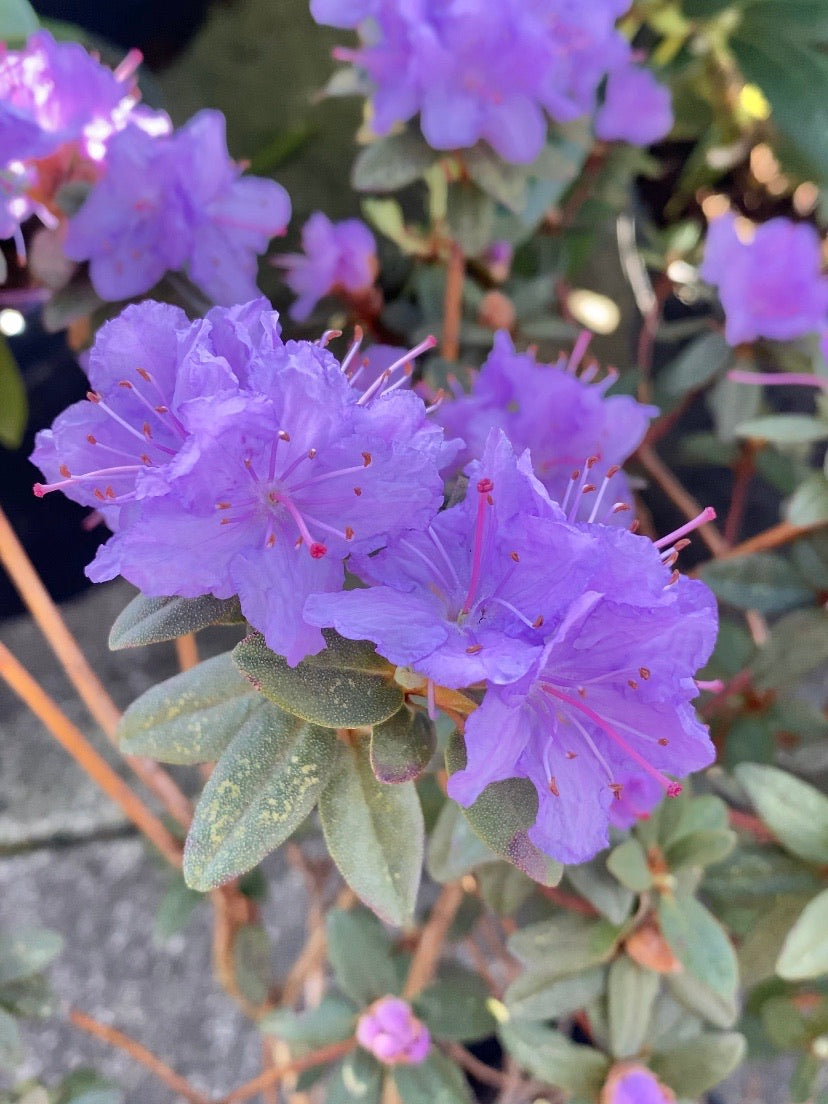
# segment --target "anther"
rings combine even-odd
[[[538,615],[532,623],[532,628],[539,629],[543,625],[544,619],[542,615]]]
[[[97,440],[93,434],[88,434],[86,438],[89,444],[93,445],[97,445]]]
[[[71,478],[71,474],[70,470],[66,464],[61,464],[59,468],[59,473],[67,479]]]
[[[613,793],[615,799],[620,800],[622,796],[623,786],[619,783],[610,783],[609,788]]]
[[[571,760],[577,758],[577,753],[570,751],[565,751],[565,759]]]
[[[630,526],[629,531],[632,535],[633,534],[637,533],[640,527],[640,523],[639,519],[634,519]]]
[[[227,509],[231,507],[231,503],[226,501],[221,501],[216,504],[215,508],[219,510],[223,510]]]
[[[661,747],[668,746],[669,742],[670,741],[666,738],[663,737],[658,739],[658,743]]]
[[[517,551],[511,551],[509,554],[511,559],[516,563],[520,563],[520,558]]]
[[[607,469],[606,478],[610,479],[614,477],[620,470],[620,465],[613,465]]]
[[[700,527],[700,526],[716,519],[716,511],[708,505],[700,514],[684,525],[665,536],[654,542],[655,548],[662,548],[673,544],[675,540],[691,532]]]
[[[139,376],[146,382],[151,382],[152,378],[150,374],[146,369],[142,368],[137,368],[136,371]]]
[[[99,488],[95,488],[94,492],[93,490],[94,497],[100,501],[104,501],[105,497],[103,493]]]
[[[639,674],[643,680],[649,680],[651,673],[648,667],[639,667]]]
[[[362,492],[362,491],[361,487],[355,486],[353,489],[354,493],[357,497],[361,496]]]
[[[327,552],[327,547],[319,542],[315,542],[310,545],[310,554],[313,559],[321,559]]]
[[[89,401],[95,404],[99,404],[101,401],[101,396],[97,393],[93,391],[88,391],[86,397]]]
[[[291,438],[290,434],[286,431],[282,429],[278,433],[278,438],[285,442],[290,442]]]
[[[618,513],[630,511],[631,507],[629,504],[623,502],[619,502],[614,505],[612,509],[612,513]],[[637,528],[637,523],[633,523],[636,524]]]
[[[632,679],[629,679],[627,685],[633,690],[638,690],[638,682]]]
[[[494,503],[493,497],[490,493],[486,497],[487,504],[491,507]]]
[[[266,542],[266,547],[271,548],[275,546],[276,540],[276,536],[272,531],[268,536]]]
[[[674,782],[670,784],[667,790],[667,796],[675,798],[679,796],[682,792],[682,786],[678,782]]]
[[[667,585],[674,585],[680,579],[680,573],[677,569],[672,572],[669,581]]]
[[[154,410],[159,414],[164,415],[169,412],[169,408],[165,404],[161,404],[154,407]]]
[[[133,390],[133,384],[126,380],[122,380],[117,384],[122,388]]]
[[[556,781],[556,777],[552,776],[549,780],[548,785],[549,791],[555,796],[560,796],[560,792]]]
[[[582,490],[581,494],[587,494],[595,491],[597,487],[593,484],[586,484]]]
[[[486,477],[478,481],[477,486],[477,491],[482,494],[489,494],[494,488],[494,483],[490,478]]]
[[[469,645],[465,650],[467,654],[472,655],[478,654],[483,649],[481,644]]]
[[[345,539],[349,541],[353,539],[354,535],[354,529],[350,526],[346,526],[344,531]]]
[[[362,454],[364,466],[367,467],[372,463],[372,456],[370,452],[364,451]]]
[[[317,449],[313,448],[311,448],[308,452],[308,459],[314,459],[317,454]]]
[[[150,426],[148,422],[144,422],[142,428],[144,436],[148,439],[152,439],[152,431]]]

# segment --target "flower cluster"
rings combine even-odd
[[[362,46],[357,50],[339,49],[335,56],[353,63],[368,74],[373,86],[371,125],[379,135],[419,113],[424,138],[436,149],[464,148],[484,139],[507,161],[529,162],[539,154],[546,140],[547,115],[561,122],[596,113],[599,87],[607,77],[604,101],[595,120],[598,137],[648,143],[664,136],[673,125],[669,93],[644,69],[635,66],[628,41],[615,29],[615,22],[630,7],[628,0],[600,0],[586,5],[568,0],[501,0],[497,5],[480,0],[427,0],[411,5],[395,0],[311,0],[311,10],[317,22],[361,30]]]
[[[425,1060],[431,1048],[431,1040],[429,1030],[413,1013],[409,1004],[400,998],[388,996],[377,1001],[359,1018],[356,1037],[360,1045],[370,1052],[385,1065],[418,1064]]]
[[[717,287],[726,318],[725,335],[731,346],[761,338],[787,340],[824,329],[828,320],[828,277],[821,275],[821,249],[819,235],[811,225],[777,217],[757,227],[729,212],[715,219],[709,227],[705,256],[700,272],[703,279]]]
[[[290,310],[291,317],[298,321],[305,320],[322,297],[339,289],[352,294],[363,292],[373,284],[378,268],[375,239],[368,227],[360,219],[348,219],[334,224],[321,212],[314,212],[303,226],[301,235],[303,254],[285,254],[273,262],[287,271],[286,282],[298,298]]]
[[[89,361],[90,400],[68,409],[38,439],[34,458],[50,482],[35,488],[40,495],[55,488],[100,511],[114,533],[87,571],[96,581],[122,574],[150,595],[238,595],[246,618],[291,665],[325,647],[321,628],[335,627],[345,637],[370,640],[391,663],[412,669],[431,688],[483,687],[486,695],[466,724],[467,765],[449,781],[449,794],[466,806],[498,778],[528,777],[538,792],[538,817],[529,835],[538,848],[563,861],[582,862],[607,844],[609,823],[629,823],[679,787],[673,778],[709,764],[713,748],[690,703],[699,690],[692,675],[709,657],[716,631],[715,602],[707,587],[673,570],[684,536],[710,513],[657,542],[609,523],[621,505],[610,496],[617,469],[592,454],[571,474],[564,492],[550,494],[533,469],[529,449],[518,455],[502,427],[481,439],[468,432],[467,495],[443,509],[443,476],[463,443],[448,439],[415,392],[402,386],[410,360],[432,342],[399,357],[384,349],[361,387],[357,340],[341,364],[321,343],[282,342],[276,315],[260,300],[189,323],[177,309],[152,302],[129,308],[101,330]],[[612,400],[564,370],[522,361],[501,336],[490,374],[504,373],[553,374],[559,403],[576,402],[582,391],[609,408]],[[632,405],[623,413],[642,433],[650,412]],[[344,563],[363,586],[344,590]],[[605,424],[593,410],[592,432],[600,439]]]
[[[97,293],[108,301],[127,298],[148,291],[168,270],[184,269],[212,300],[229,305],[256,296],[256,258],[274,235],[283,233],[290,216],[290,200],[277,182],[241,175],[241,168],[228,158],[224,119],[220,112],[202,111],[175,134],[168,116],[142,107],[133,78],[141,56],[133,50],[113,72],[75,43],[58,43],[45,30],[32,35],[24,50],[3,52],[0,62],[0,237],[15,237],[20,255],[25,253],[20,225],[34,214],[51,230],[63,221],[59,192],[67,183],[82,183],[91,189],[81,208],[68,222],[62,250],[71,261],[90,261],[90,277]]]
[[[603,1089],[600,1099],[600,1104],[672,1104],[676,1095],[666,1086],[648,1068],[630,1063],[624,1063],[614,1068]]]

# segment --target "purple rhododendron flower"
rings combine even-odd
[[[499,426],[518,450],[529,448],[537,475],[555,500],[562,500],[569,486],[573,470],[581,470],[587,457],[596,456],[609,468],[622,464],[642,441],[650,420],[658,411],[627,396],[605,396],[615,376],[609,375],[599,382],[592,382],[597,368],[588,366],[577,375],[578,361],[585,345],[582,339],[568,361],[563,358],[553,365],[537,363],[531,353],[518,354],[507,332],[497,332],[492,351],[474,380],[470,394],[461,393],[452,401],[445,401],[435,413],[447,431],[464,439],[468,448],[461,459],[480,454],[491,426]],[[610,503],[629,500],[629,486],[622,472],[614,474],[607,497]]]
[[[468,764],[449,779],[448,794],[465,806],[471,804],[491,782],[516,776],[531,779],[537,792],[540,809],[528,837],[544,852],[567,864],[586,861],[607,845],[613,801],[625,801],[624,787],[640,776],[649,781],[636,789],[619,820],[645,813],[659,795],[651,781],[669,795],[681,790],[664,772],[680,777],[710,764],[715,754],[705,726],[697,720],[690,701],[699,692],[693,677],[712,652],[717,626],[716,601],[706,585],[671,573],[673,535],[658,542],[603,525],[575,523],[575,529],[592,537],[599,564],[546,636],[542,652],[524,677],[510,685],[490,685],[481,706],[467,719],[465,735]]]
[[[410,1005],[401,998],[388,996],[378,1000],[359,1018],[356,1035],[358,1043],[385,1065],[408,1064],[419,1064],[427,1057],[431,1047],[431,1038],[427,1027],[414,1015]]]
[[[227,154],[224,117],[220,112],[204,110],[171,136],[152,136],[133,124],[110,140],[105,174],[69,225],[65,245],[66,255],[76,261],[89,260],[92,284],[101,298],[116,300],[138,295],[152,288],[165,273],[183,268],[214,302],[229,305],[256,297],[257,254],[264,251],[271,237],[283,233],[290,216],[290,199],[278,182],[245,176]]]
[[[193,324],[177,309],[149,301],[129,308],[101,330],[90,358],[91,401],[74,405],[58,417],[52,429],[39,433],[33,458],[51,483],[35,487],[38,494],[59,488],[75,500],[99,509],[114,532],[86,572],[96,582],[122,574],[149,595],[239,597],[246,617],[292,665],[325,646],[321,631],[301,618],[309,594],[341,589],[348,552],[367,554],[409,528],[426,528],[442,502],[442,429],[426,420],[422,401],[410,390],[359,396],[332,354],[316,343],[282,342],[276,315],[263,299],[232,309],[217,308]]]
[[[615,28],[615,22],[630,6],[628,0],[603,0],[585,5],[578,0],[501,0],[497,5],[478,0],[421,0],[410,5],[391,0],[312,0],[311,11],[317,21],[340,27],[359,27],[363,42],[359,50],[337,50],[336,57],[351,61],[367,73],[373,83],[372,126],[380,135],[419,113],[422,133],[434,149],[464,148],[484,139],[507,161],[528,162],[537,157],[545,144],[548,114],[561,122],[594,112],[598,88],[605,75],[632,65],[630,45]],[[666,128],[659,134],[654,112],[649,131],[661,138],[673,121],[665,117],[659,100],[659,120]],[[616,95],[616,128],[623,130],[627,101]],[[640,129],[640,121],[628,119],[630,135]],[[639,115],[639,105],[630,114]]]
[[[643,1066],[628,1065],[615,1068],[611,1073],[601,1095],[600,1104],[671,1104],[675,1099],[674,1093],[659,1081],[655,1074]]]
[[[622,140],[644,147],[666,136],[672,128],[673,120],[670,91],[658,82],[648,70],[629,65],[612,72],[608,76],[604,101],[596,116],[595,123],[595,134],[603,140]]]
[[[334,224],[321,212],[314,212],[303,226],[301,235],[304,254],[287,254],[274,260],[274,264],[287,270],[286,283],[298,297],[290,310],[291,317],[299,321],[305,320],[322,297],[339,288],[351,293],[358,293],[372,285],[378,270],[375,239],[368,227],[360,219],[348,219]]]
[[[726,318],[725,335],[731,346],[761,338],[787,340],[824,329],[828,310],[828,279],[821,274],[821,253],[819,236],[813,226],[779,217],[755,227],[751,237],[744,231],[750,228],[730,213],[718,217],[710,224],[704,261],[700,269],[701,278],[717,287]]]
[[[19,51],[2,50],[0,54],[0,163],[38,159],[50,155],[67,143],[75,143],[86,156],[99,157],[103,142],[119,125],[118,116],[127,114],[135,100],[126,81],[135,68],[130,61],[114,72],[102,65],[77,43],[57,43],[48,31],[39,31],[29,37],[25,48]]]
[[[590,538],[573,528],[561,525],[562,513],[534,477],[528,453],[517,459],[504,434],[493,430],[480,463],[473,466],[469,491],[464,501],[440,513],[425,531],[407,531],[372,557],[352,557],[349,569],[371,585],[367,589],[311,596],[305,606],[304,618],[320,626],[333,626],[346,638],[374,640],[380,653],[397,665],[409,666],[439,684],[458,689],[482,680],[505,684],[520,678],[540,655],[545,632],[587,580],[591,569]],[[550,561],[557,565],[553,575],[548,570]]]

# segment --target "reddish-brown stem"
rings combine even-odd
[[[181,846],[171,833],[90,744],[81,731],[73,724],[5,646],[0,642],[0,676],[42,722],[54,737],[107,795],[121,808],[124,813],[154,844],[171,864],[181,867]]]
[[[554,903],[567,910],[584,916],[593,917],[599,915],[596,909],[588,902],[574,895],[555,887],[540,886],[541,893]]]
[[[356,1045],[355,1039],[349,1039],[342,1042],[334,1043],[286,1063],[275,1065],[253,1079],[241,1085],[220,1101],[219,1104],[237,1104],[261,1093],[272,1085],[278,1084],[288,1076],[303,1072],[316,1066],[333,1062],[349,1053]]]
[[[635,456],[647,472],[689,521],[698,516],[702,511],[702,507],[684,487],[664,463],[652,447],[645,442],[638,449]],[[720,556],[727,552],[728,546],[719,531],[710,521],[699,527],[698,533],[714,556]]]
[[[766,551],[793,542],[801,537],[817,531],[824,527],[825,523],[808,526],[798,526],[787,521],[783,521],[744,541],[732,547],[720,557],[725,558],[746,555],[760,551]]]
[[[747,502],[747,495],[750,483],[755,471],[755,448],[751,442],[744,442],[741,447],[739,456],[734,466],[734,480],[730,505],[725,521],[723,531],[724,540],[731,547],[737,542],[741,527]]]
[[[175,639],[176,654],[179,667],[182,672],[190,669],[197,665],[199,661],[198,647],[194,633],[189,633],[181,637]]]
[[[110,740],[114,743],[120,712],[93,670],[44,586],[5,515],[0,507],[0,561],[86,707]],[[134,756],[125,756],[125,760],[137,776],[159,799],[170,814],[186,829],[193,817],[190,803],[168,773],[151,760]]]
[[[452,882],[444,886],[423,929],[407,975],[402,995],[407,998],[415,997],[430,981],[436,968],[446,936],[464,896],[463,888],[459,882]]]
[[[446,361],[455,362],[458,358],[464,281],[465,277],[465,262],[462,249],[455,241],[450,244],[444,300],[443,319],[440,353]]]
[[[729,808],[728,813],[729,822],[733,828],[748,832],[754,836],[758,842],[770,842],[776,839],[768,827],[755,815]]]
[[[238,933],[242,927],[255,923],[258,918],[258,907],[255,902],[240,892],[236,881],[212,890],[210,897],[213,907],[213,938],[212,953],[214,974],[226,992],[230,995],[249,1018],[257,1020],[269,1005],[255,1006],[250,1002],[239,986],[236,968],[235,950]]]
[[[441,1043],[441,1048],[462,1068],[480,1082],[502,1091],[507,1087],[508,1079],[504,1073],[491,1067],[477,1058],[459,1043],[453,1042]]]
[[[174,1092],[194,1104],[209,1104],[209,1098],[197,1090],[185,1079],[148,1049],[120,1031],[102,1023],[80,1011],[71,1008],[69,1012],[69,1019],[71,1023],[82,1030],[123,1051],[154,1074]]]

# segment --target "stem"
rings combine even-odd
[[[447,271],[447,279],[445,291],[441,345],[441,355],[445,361],[456,362],[459,355],[459,342],[462,302],[465,273],[465,263],[462,248],[455,242],[451,242]]]
[[[239,985],[237,974],[235,956],[236,939],[241,928],[254,923],[258,918],[258,908],[255,902],[241,893],[235,881],[211,891],[210,897],[214,912],[212,955],[214,974],[228,995],[233,998],[247,1017],[257,1021],[270,1005],[266,1002],[261,1006],[255,1006],[247,998]]]
[[[39,577],[4,513],[0,507],[0,561],[87,709],[112,743],[117,746],[116,732],[121,713],[91,667]],[[125,760],[136,775],[159,799],[167,810],[183,827],[188,828],[192,818],[192,809],[189,801],[167,772],[151,760],[136,756],[124,756]]]
[[[802,536],[810,534],[824,528],[826,522],[821,522],[814,525],[804,526],[795,525],[787,521],[783,521],[754,536],[732,547],[720,557],[724,559],[776,548],[796,540]]]
[[[79,729],[73,724],[5,646],[0,642],[0,676],[42,722],[54,737],[97,784],[122,810],[127,817],[149,838],[173,866],[180,868],[182,860],[181,845],[169,831],[94,748]]]
[[[209,1098],[197,1090],[185,1079],[148,1049],[118,1030],[103,1024],[82,1012],[70,1008],[69,1019],[75,1026],[125,1052],[152,1072],[174,1092],[194,1104],[209,1104]]]
[[[588,902],[557,887],[541,886],[540,891],[545,897],[566,910],[585,916],[592,917],[599,915],[598,911]]]
[[[455,1042],[440,1043],[441,1048],[462,1068],[478,1081],[501,1091],[505,1089],[508,1083],[508,1079],[504,1073],[486,1064],[476,1057],[460,1044]]]
[[[445,938],[464,896],[463,888],[459,882],[452,882],[444,886],[423,929],[409,969],[402,994],[404,998],[409,999],[417,995],[431,980],[441,953]]]
[[[198,647],[194,633],[189,633],[181,637],[175,639],[175,645],[176,653],[179,667],[182,672],[190,669],[197,665],[199,661]]]
[[[636,451],[635,456],[647,472],[688,519],[693,519],[702,512],[702,508],[661,460],[651,445],[644,443]],[[725,554],[728,550],[728,545],[716,527],[711,523],[707,523],[699,528],[699,534],[713,555],[718,556]]]
[[[747,502],[747,495],[750,483],[755,471],[755,445],[751,442],[744,442],[740,449],[740,454],[734,466],[734,480],[731,497],[731,503],[725,520],[723,536],[729,546],[733,546],[738,539]]]
[[[350,1039],[320,1048],[312,1053],[282,1064],[276,1065],[265,1071],[256,1078],[241,1085],[220,1101],[219,1104],[236,1104],[259,1094],[271,1086],[277,1084],[290,1075],[300,1073],[316,1066],[332,1062],[346,1055],[356,1046],[356,1039]]]

